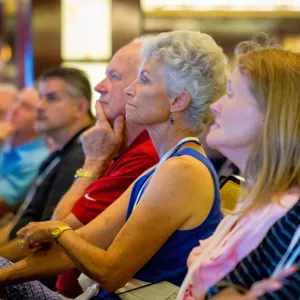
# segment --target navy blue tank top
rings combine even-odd
[[[186,155],[194,157],[203,163],[210,171],[212,175],[214,183],[214,201],[210,213],[202,224],[195,228],[188,230],[179,230],[175,231],[160,249],[145,266],[134,275],[134,278],[148,282],[155,283],[163,281],[167,281],[179,286],[180,286],[187,272],[187,259],[191,251],[194,247],[199,246],[199,241],[207,238],[212,235],[222,218],[222,214],[220,208],[220,193],[218,177],[212,164],[207,158],[192,148],[185,148],[172,155],[172,157]],[[140,190],[148,179],[154,172],[155,168],[137,180],[132,190],[129,202],[126,219],[127,221],[133,211],[136,200]],[[100,289],[99,294],[91,299],[105,299],[107,300],[120,299],[115,293],[108,293],[102,289]],[[147,188],[146,184],[142,193]]]
[[[190,230],[179,230],[175,231],[160,249],[144,267],[135,274],[134,278],[148,282],[155,283],[163,281],[168,281],[178,286],[180,286],[187,272],[187,259],[191,251],[194,247],[199,246],[199,241],[207,238],[212,235],[222,218],[222,215],[220,207],[220,193],[218,177],[211,162],[204,156],[197,151],[191,148],[184,148],[173,155],[172,157],[186,155],[191,156],[197,159],[207,166],[213,176],[214,184],[214,201],[210,213],[202,224]],[[134,205],[140,190],[149,177],[155,172],[155,168],[141,177],[135,184],[131,193],[126,219],[127,220],[133,211]],[[143,192],[147,187],[145,185]]]

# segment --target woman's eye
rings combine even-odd
[[[141,76],[139,80],[141,84],[146,84],[147,83],[147,79],[146,79],[142,77]]]
[[[116,74],[112,74],[111,77],[111,79],[118,79],[119,78]]]

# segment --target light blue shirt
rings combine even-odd
[[[49,155],[49,150],[44,139],[40,138],[19,147],[11,148],[10,142],[6,143],[0,150],[0,196],[8,205],[13,207],[21,205],[30,188],[33,181],[37,175],[40,165]]]

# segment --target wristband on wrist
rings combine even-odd
[[[95,181],[97,178],[96,174],[95,174],[92,172],[86,171],[81,168],[77,170],[74,176],[75,179],[80,178],[80,177],[87,178],[93,181]]]

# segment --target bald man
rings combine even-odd
[[[17,95],[15,100],[4,121],[0,122],[0,212],[0,217],[9,212],[14,212],[21,203],[28,191],[33,181],[37,174],[40,165],[50,153],[44,139],[35,131],[34,126],[36,119],[36,109],[39,99],[38,93],[34,88],[21,90]]]

